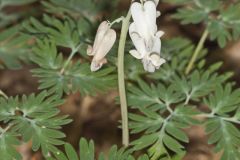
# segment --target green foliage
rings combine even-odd
[[[193,47],[190,43],[179,38],[180,39],[174,39],[163,44],[163,50],[164,56],[171,55],[169,65],[165,65],[158,71],[148,76],[152,82],[151,86],[138,78],[138,85],[132,84],[128,86],[128,92],[127,97],[128,101],[128,105],[135,109],[139,109],[142,114],[129,114],[130,121],[129,125],[131,129],[131,134],[137,134],[141,133],[144,135],[132,142],[133,148],[135,150],[141,150],[147,147],[151,158],[156,159],[160,157],[164,157],[168,159],[172,159],[170,151],[174,152],[178,155],[185,151],[182,143],[188,143],[188,138],[182,129],[190,127],[191,125],[202,124],[194,119],[194,117],[202,113],[193,106],[189,106],[189,103],[194,102],[200,102],[207,96],[217,89],[217,87],[223,85],[225,81],[231,77],[231,73],[222,74],[218,74],[217,71],[222,65],[222,63],[216,63],[208,67],[208,69],[204,71],[206,66],[204,61],[200,59],[205,55],[204,51],[199,58],[199,62],[195,65],[196,67],[192,73],[188,75],[183,75],[187,62],[186,60],[191,54]],[[168,51],[167,46],[177,42],[180,42]]]
[[[31,4],[32,3],[38,1],[36,0],[0,0],[0,27],[4,27],[12,25],[17,21],[19,22],[23,20],[30,15],[36,15],[37,12],[38,14],[38,10],[35,6],[34,10],[32,10],[32,7],[26,7],[26,6]],[[10,13],[8,8],[9,6],[9,8],[14,7],[14,12],[11,11],[11,9],[10,9]],[[25,7],[25,9],[24,10],[20,9],[20,10],[18,9],[22,7]]]
[[[240,89],[234,90],[233,92],[231,84],[227,84],[225,88],[223,88],[220,86],[217,87],[214,94],[210,95],[208,99],[205,99],[205,104],[209,106],[210,109],[211,107],[212,113],[213,114],[224,115],[237,109],[240,102],[240,98],[239,100],[240,94]]]
[[[223,151],[223,155],[221,159],[222,160],[228,159],[237,160],[240,155],[239,147],[240,145],[240,130],[234,125],[239,124],[240,124],[240,122],[237,116],[239,113],[240,95],[240,91],[239,89],[235,90],[232,90],[232,86],[229,84],[224,88],[220,86],[219,86],[214,93],[215,94],[210,95],[209,98],[204,101],[206,105],[208,105],[211,110],[211,113],[206,116],[210,118],[206,121],[206,133],[211,135],[210,136],[207,143],[211,144],[215,144],[215,152],[218,152]],[[233,112],[234,112],[233,116],[231,116]]]
[[[72,16],[77,18],[82,17],[87,17],[92,20],[101,10],[112,8],[112,6],[118,1],[114,0],[113,0],[110,2],[107,0],[102,0],[98,1],[94,0],[80,0],[82,1],[76,0],[50,0],[50,2],[44,1],[42,1],[43,6],[45,7],[48,12],[53,13],[59,14],[63,15],[68,14]]]
[[[139,81],[139,86],[133,86],[129,87],[129,92],[127,97],[128,99],[128,103],[130,106],[142,108],[149,107],[153,110],[158,110],[163,109],[172,104],[174,104],[180,102],[183,98],[183,96],[181,94],[177,93],[174,87],[176,86],[172,85],[168,87],[166,87],[160,83],[156,86],[153,85],[152,84],[150,88],[145,82],[141,81]]]
[[[17,69],[21,68],[21,63],[22,61],[27,62],[29,62],[28,56],[31,52],[30,49],[31,41],[29,36],[20,33],[22,28],[19,24],[22,21],[31,14],[31,15],[35,15],[35,12],[37,12],[37,8],[35,8],[33,12],[30,7],[26,9],[22,10],[17,9],[19,8],[27,6],[26,5],[36,1],[37,0],[0,0],[0,26],[1,30],[0,35],[0,68]],[[9,8],[14,7],[17,12],[12,13],[11,8],[9,12],[8,6]],[[14,22],[18,22],[17,24]]]
[[[148,74],[147,76],[152,79],[161,80],[165,82],[163,83],[168,83],[173,82],[175,76],[185,74],[184,72],[191,57],[195,47],[189,40],[183,38],[177,37],[178,38],[174,38],[167,40],[163,41],[162,52],[162,56],[168,61],[162,67],[153,74]],[[208,52],[204,49],[205,50],[202,50],[199,56],[198,56],[196,64],[194,65],[195,69],[199,68],[200,67],[204,67],[201,65],[205,65],[205,60],[204,62],[203,58],[206,54]]]
[[[27,44],[29,40],[29,36],[19,34],[19,30],[22,28],[19,26],[14,26],[0,33],[0,66],[1,68],[6,67],[12,69],[18,69],[21,67],[21,63],[20,60],[27,60],[26,55],[30,53],[29,45]]]
[[[89,143],[86,139],[82,138],[80,141],[79,146],[80,150],[79,152],[80,157],[78,157],[78,155],[75,151],[73,147],[69,144],[68,143],[64,145],[65,151],[66,154],[60,151],[55,153],[56,160],[93,160],[97,159],[95,156],[94,144],[92,140]],[[98,160],[135,160],[135,158],[130,154],[131,152],[122,148],[123,149],[118,149],[117,146],[113,146],[110,150],[106,158],[103,153],[100,153]],[[148,156],[146,155],[139,157],[138,160],[149,160]],[[55,158],[51,158],[47,160],[55,160]]]
[[[47,92],[43,92],[36,96],[33,94],[29,96],[22,96],[21,100],[17,97],[11,97],[6,100],[0,97],[0,121],[8,126],[0,131],[1,135],[1,139],[0,143],[5,145],[1,145],[0,150],[1,155],[7,155],[3,157],[7,160],[11,160],[13,156],[17,159],[21,159],[19,153],[16,152],[13,145],[19,145],[18,137],[21,137],[24,142],[32,141],[32,150],[35,151],[39,150],[41,147],[44,157],[48,156],[49,152],[54,152],[58,150],[55,146],[64,144],[64,142],[60,139],[66,136],[58,129],[61,129],[61,126],[71,122],[66,116],[59,116],[59,110],[55,107],[62,104],[64,102],[57,96],[49,96]]]
[[[28,4],[37,1],[35,0],[0,0],[0,3],[1,7],[9,6],[9,5],[13,6],[22,5]]]
[[[7,160],[12,160],[14,158],[17,160],[21,160],[22,157],[21,156],[15,149],[14,146],[19,145],[20,143],[17,137],[18,137],[18,134],[17,134],[13,132],[8,131],[8,133],[6,129],[4,129],[0,128],[0,138],[1,136],[0,143],[0,156],[5,158]]]
[[[30,34],[35,35],[38,37],[42,38],[47,37],[52,40],[59,46],[68,47],[74,49],[79,45],[80,41],[80,35],[81,35],[78,31],[77,24],[72,20],[68,18],[66,18],[66,20],[62,22],[59,20],[53,17],[50,17],[44,14],[43,21],[46,24],[43,24],[36,19],[35,18],[31,18],[29,23],[24,23],[24,26]]]
[[[179,8],[177,12],[173,17],[181,20],[182,24],[188,24],[190,23],[195,24],[202,23],[206,24],[206,28],[209,32],[211,41],[212,40],[217,40],[218,44],[222,48],[226,46],[227,42],[233,39],[238,39],[240,35],[239,23],[240,19],[240,3],[238,2],[230,2],[236,4],[230,4],[226,1],[216,0],[196,0],[192,1],[184,0],[171,0],[165,2],[180,4],[183,6]]]
[[[76,23],[72,20],[70,18],[66,18],[63,22],[53,17],[45,15],[43,19],[44,24],[33,18],[31,19],[29,23],[25,23],[24,26],[27,29],[28,33],[35,36],[39,39],[37,45],[38,46],[33,49],[35,54],[31,56],[34,63],[38,64],[39,68],[33,70],[34,76],[39,77],[40,79],[40,89],[49,89],[49,93],[56,93],[60,95],[60,96],[64,93],[70,94],[68,93],[79,91],[83,94],[87,94],[94,95],[99,91],[104,91],[115,86],[116,78],[112,73],[115,69],[113,68],[104,69],[96,73],[91,73],[89,63],[82,63],[78,60],[75,64],[68,60],[64,61],[62,54],[58,54],[57,47],[58,46],[66,47],[71,49],[70,58],[80,50],[85,43],[84,36],[88,31],[84,32],[83,28],[87,27],[81,23]]]
[[[152,85],[149,87],[144,81],[139,81],[139,87],[129,87],[130,92],[128,94],[128,103],[129,105],[139,109],[143,113],[142,115],[134,114],[129,114],[130,121],[129,125],[132,131],[130,132],[133,134],[144,132],[144,135],[138,139],[132,142],[134,150],[140,150],[146,147],[150,147],[149,151],[150,155],[153,159],[159,158],[160,156],[165,155],[170,158],[169,149],[178,154],[183,153],[183,146],[177,141],[181,141],[187,143],[188,139],[186,135],[181,129],[186,128],[192,124],[197,122],[191,117],[198,113],[193,108],[189,107],[185,107],[181,105],[185,98],[182,93],[178,91],[174,85],[166,87],[160,83],[156,86]],[[179,104],[174,111],[171,106]],[[166,116],[166,112],[170,113]]]
[[[62,55],[57,53],[57,50],[54,42],[50,42],[47,40],[43,41],[39,41],[38,46],[34,49],[34,53],[35,53],[32,57],[33,62],[39,65],[42,68],[32,69],[33,75],[40,78],[40,84],[39,89],[49,89],[49,93],[55,93],[61,96],[63,93],[67,93],[79,91],[84,94],[96,95],[97,91],[104,91],[115,86],[115,76],[111,74],[113,72],[114,68],[103,69],[95,73],[91,73],[89,64],[77,62],[73,64],[71,64],[63,70],[64,62]]]

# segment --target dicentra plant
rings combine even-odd
[[[221,160],[238,160],[240,156],[240,133],[239,129],[240,119],[240,90],[230,78],[234,74],[230,72],[218,73],[222,63],[206,63],[206,55],[211,53],[204,46],[206,40],[211,40],[218,43],[219,47],[224,48],[230,41],[240,39],[240,2],[236,0],[166,0],[162,1],[154,0],[143,0],[129,2],[129,11],[119,11],[116,0],[1,0],[0,25],[1,29],[0,38],[0,64],[2,69],[19,69],[23,63],[35,63],[35,68],[31,70],[32,75],[39,78],[39,94],[23,95],[11,97],[1,91],[0,106],[0,158],[5,160],[22,159],[21,154],[15,148],[25,143],[31,141],[33,151],[41,151],[46,160],[95,160],[93,141],[87,142],[84,138],[79,141],[80,150],[78,154],[71,145],[64,141],[65,134],[61,130],[62,126],[71,122],[71,118],[66,115],[60,115],[58,107],[63,103],[66,96],[78,92],[83,96],[87,95],[94,96],[99,93],[115,90],[119,91],[119,96],[116,101],[121,107],[122,150],[114,146],[110,150],[108,156],[100,154],[98,160],[132,160],[136,159],[135,153],[142,153],[137,160],[182,159],[185,153],[185,147],[189,139],[184,129],[196,125],[204,126],[208,139],[208,143],[214,146],[214,152],[221,153]],[[202,30],[202,35],[197,45],[183,37],[164,38],[168,33],[158,29],[157,22],[161,30],[160,12],[156,8],[163,3],[170,3],[176,6],[177,10],[172,16],[173,19],[178,19],[182,25],[189,24],[195,25]],[[6,8],[13,7],[20,7],[26,6],[17,12],[9,13]],[[138,137],[129,141],[129,133]],[[103,11],[108,18],[100,18]],[[59,149],[60,144],[64,146],[64,151]],[[206,106],[203,110],[201,106]]]

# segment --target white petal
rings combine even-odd
[[[158,37],[154,37],[154,44],[152,52],[149,54],[149,58],[151,62],[155,67],[159,68],[162,64],[166,62],[165,60],[160,57],[161,49],[161,41]]]
[[[158,38],[162,37],[165,33],[162,31],[158,31],[156,34],[156,35]]]
[[[156,37],[154,37],[153,40],[154,40],[153,45],[152,51],[150,52],[154,52],[159,54],[160,56],[161,48],[161,42],[160,38]]]
[[[157,19],[161,14],[161,12],[159,11],[157,11],[156,15]]]
[[[135,23],[134,22],[130,25],[129,29],[129,33],[135,47],[139,53],[140,53],[142,58],[147,54],[146,46],[144,40],[141,36],[141,35],[138,34]]]
[[[150,72],[154,72],[155,71],[155,67],[148,59],[144,58],[142,61],[144,68],[145,71]]]
[[[146,21],[148,25],[148,29],[149,29],[151,33],[155,33],[156,31],[156,19],[157,15],[156,6],[154,2],[152,1],[147,1],[146,3],[145,1],[144,8],[144,9]]]
[[[131,50],[129,51],[131,55],[137,59],[142,59],[142,57],[140,53],[136,50]]]
[[[99,42],[99,46],[97,50],[96,49],[96,54],[94,56],[94,60],[97,61],[101,61],[111,49],[113,46],[116,40],[116,33],[113,29],[109,29],[106,34],[105,34],[103,39],[102,39],[100,44]]]
[[[146,71],[150,72],[151,73],[155,72],[156,68],[150,63],[146,69]]]
[[[161,58],[159,54],[154,53],[152,54],[151,54],[149,58],[150,58],[151,63],[157,68],[158,68],[163,64],[167,61],[166,60],[162,58]]]
[[[157,6],[159,2],[159,0],[154,0],[154,1],[156,5]]]
[[[148,51],[150,51],[152,49],[153,45],[153,41],[152,37],[153,37],[157,30],[156,19],[157,15],[156,6],[154,2],[152,1],[147,1],[146,3],[145,1],[144,8],[145,18],[148,30],[148,34],[145,38],[146,48],[147,46]]]
[[[131,12],[134,23],[135,23],[137,32],[142,36],[140,37],[144,37],[145,39],[149,39],[149,29],[147,25],[146,19],[143,6],[139,3],[138,2],[134,2],[131,6]]]
[[[110,27],[107,21],[103,21],[99,26],[96,34],[94,43],[92,52],[94,53],[92,54],[96,54],[95,52],[97,51],[102,41],[102,40],[104,37],[106,33],[110,28]]]
[[[92,56],[94,55],[93,51],[93,47],[89,45],[88,46],[87,51],[87,55]]]

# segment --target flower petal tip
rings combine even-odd
[[[88,45],[87,50],[87,55],[91,56],[95,55],[93,53],[93,47],[90,45]]]
[[[103,65],[95,62],[97,61],[92,61],[91,66],[90,68],[92,72],[95,72],[99,70],[102,66]]]

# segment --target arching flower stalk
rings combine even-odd
[[[131,55],[138,59],[141,59],[145,70],[149,72],[155,72],[155,70],[159,68],[162,64],[166,62],[165,59],[164,59],[160,57],[161,49],[161,42],[160,38],[165,33],[162,31],[157,31],[156,18],[160,15],[157,11],[156,8],[156,4],[159,2],[155,0],[156,1],[146,1],[142,6],[142,4],[138,2],[134,2],[131,6],[131,12],[133,20],[133,22],[130,26],[129,31],[130,36],[136,49],[130,51]]]
[[[111,29],[111,24],[106,21],[103,21],[100,25],[97,31],[95,39],[93,46],[88,46],[87,53],[89,56],[93,56],[93,58],[91,64],[91,71],[95,71],[99,70],[102,66],[103,64],[107,63],[107,61],[105,57],[109,51],[110,51],[114,44],[116,40],[116,34],[115,30]]]

